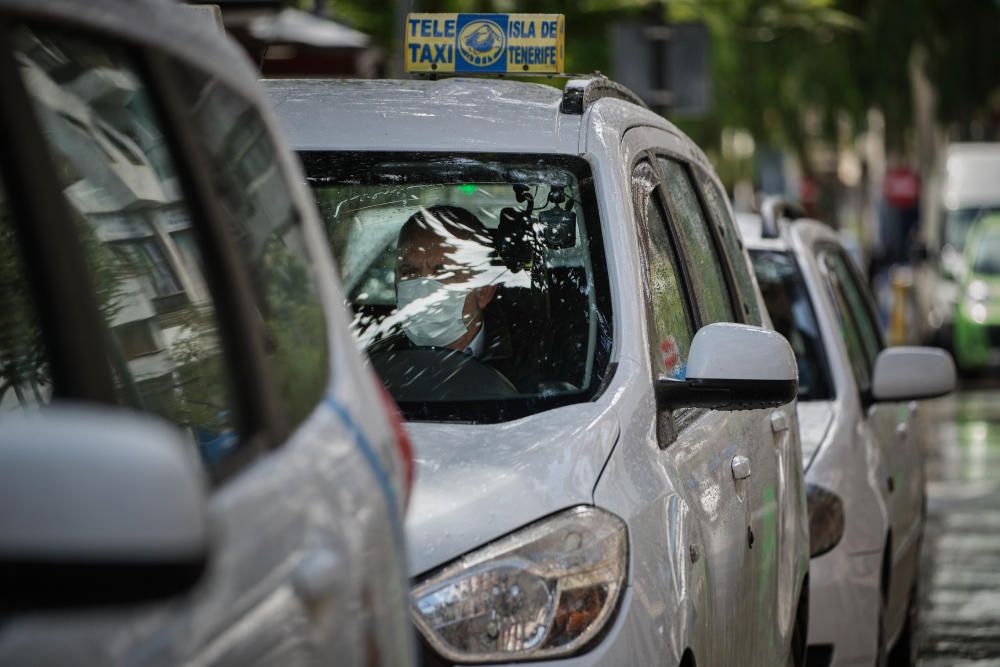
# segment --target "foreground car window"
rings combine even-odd
[[[181,87],[181,100],[191,120],[190,128],[206,148],[211,158],[212,188],[246,260],[253,296],[267,335],[266,348],[276,386],[276,393],[291,427],[299,425],[321,400],[329,379],[329,354],[326,323],[300,221],[301,217],[278,159],[277,150],[257,110],[245,98],[229,89],[225,84],[179,62],[171,62]]]
[[[185,429],[210,468],[215,466],[239,447],[215,312],[202,271],[203,259],[194,240],[189,209],[178,184],[173,163],[143,81],[127,55],[116,48],[58,34],[21,28],[14,35],[19,68],[44,130],[67,206],[79,223],[79,234],[100,311],[108,330],[106,354],[115,373],[121,403],[162,416]]]
[[[25,260],[18,243],[2,182],[0,182],[0,311],[4,314],[3,325],[0,329],[0,419],[11,413],[29,412],[47,403],[52,393],[49,364],[39,320],[26,271]]]
[[[499,421],[590,398],[600,384],[609,356],[611,337],[603,259],[590,169],[583,160],[565,157],[515,157],[309,152],[302,155],[354,313],[353,329],[370,356],[374,367],[409,419]]]
[[[785,252],[753,250],[750,254],[756,275],[766,306],[776,330],[790,342],[795,353],[799,374],[798,400],[829,400],[832,396],[820,333],[814,311],[800,273],[791,254]]]

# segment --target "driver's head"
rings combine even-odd
[[[490,232],[475,215],[463,208],[452,206],[435,206],[418,211],[405,222],[399,233],[396,269],[397,305],[403,317],[404,331],[414,344],[465,350],[483,327],[482,312],[494,297],[496,289],[487,278],[494,253],[493,239]]]

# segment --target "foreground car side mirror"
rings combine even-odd
[[[876,359],[872,380],[871,398],[876,401],[904,401],[940,397],[953,391],[956,385],[956,372],[953,360],[949,353],[941,349],[929,347],[901,347],[889,347],[881,351]]]
[[[36,414],[18,417],[5,416],[0,428],[0,586],[5,612],[135,603],[164,598],[188,590],[199,580],[207,562],[209,543],[204,476],[192,445],[177,429],[159,419],[126,410],[92,406],[52,404]]]
[[[688,356],[686,380],[657,379],[655,387],[659,409],[675,409],[683,407],[698,407],[723,410],[746,410],[773,407],[787,403],[796,397],[798,385],[798,372],[793,350],[785,338],[778,333],[757,327],[731,323],[714,323],[701,328],[693,339]]]

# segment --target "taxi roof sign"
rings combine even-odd
[[[562,74],[565,54],[564,42],[565,19],[563,14],[475,14],[453,13],[410,13],[406,19],[404,56],[406,72],[427,74],[471,73],[515,74]]]

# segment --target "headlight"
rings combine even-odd
[[[986,300],[989,295],[989,290],[987,284],[980,280],[974,280],[967,286],[967,295],[970,301],[979,302]]]
[[[624,583],[627,559],[627,529],[622,519],[594,507],[580,506],[545,519],[466,556],[416,586],[411,594],[411,614],[417,627],[432,647],[448,660],[478,662],[564,656],[581,648],[600,631],[612,614]]]
[[[981,303],[973,303],[968,306],[969,317],[977,324],[982,324],[986,322],[988,315],[988,311],[985,305]]]
[[[808,484],[806,489],[810,534],[810,557],[814,558],[831,550],[838,544],[843,535],[845,523],[843,504],[840,498],[832,492],[816,485]]]

